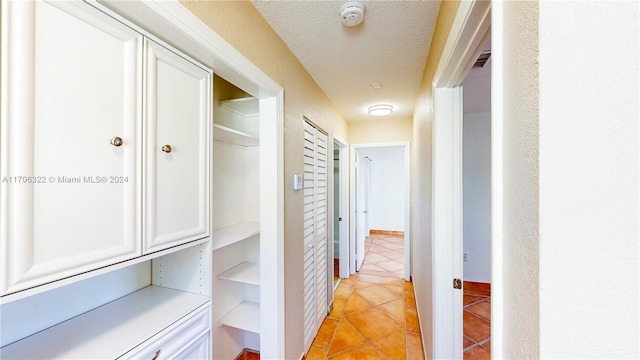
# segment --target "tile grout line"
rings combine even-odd
[[[372,254],[376,254],[383,258],[380,262],[390,261],[404,267],[404,263],[399,262],[387,256],[376,252],[376,250],[387,252],[397,251],[398,249],[388,248],[382,244],[398,245],[401,240],[395,239],[393,235],[386,237],[390,240],[377,238],[373,236],[367,237],[365,252],[365,258],[363,265],[373,265],[385,270],[378,272],[382,274],[368,274],[364,271],[355,273],[353,283],[342,282],[338,285],[348,286],[348,296],[341,299],[342,309],[340,315],[329,319],[338,321],[326,348],[315,344],[311,345],[326,350],[324,360],[328,359],[366,344],[373,348],[375,352],[385,360],[391,358],[373,343],[375,341],[389,336],[402,330],[404,343],[404,358],[409,359],[409,334],[416,335],[421,339],[421,329],[417,328],[419,332],[409,331],[407,327],[408,321],[408,305],[406,297],[406,283],[402,277],[396,277],[393,271],[382,268],[367,257]],[[353,314],[358,314],[376,309],[399,327],[397,329],[370,339],[362,333],[360,328],[356,327],[347,317]],[[329,355],[341,325],[345,326],[349,325],[364,339],[362,343],[343,349],[333,354]],[[399,297],[376,304],[361,294],[359,290],[368,289],[372,287],[388,290],[391,294],[399,295]],[[346,308],[356,293],[372,307],[366,309],[345,313]],[[401,299],[402,309],[402,323],[395,319],[384,306]],[[368,280],[360,280],[360,275],[372,276]],[[399,279],[400,285],[394,285]],[[385,282],[381,282],[383,277]],[[368,282],[376,280],[376,282]]]
[[[481,316],[480,315],[466,309],[463,309],[463,311],[465,311],[471,315],[472,315],[480,319],[490,323],[491,322],[490,319],[487,319]]]

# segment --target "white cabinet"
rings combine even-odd
[[[160,45],[146,39],[146,129],[145,133],[146,153],[146,216],[145,251],[149,252],[164,249],[188,241],[206,237],[209,233],[209,156],[210,139],[208,133],[210,119],[211,73],[199,67]]]
[[[85,4],[37,1],[6,4],[15,20],[3,25],[9,40],[8,60],[2,71],[11,79],[3,84],[3,90],[11,94],[3,104],[0,177],[3,195],[0,204],[3,218],[0,253],[4,276],[0,277],[0,294],[8,294],[72,276],[209,236],[209,134],[211,73]]]
[[[192,345],[206,346],[209,342],[202,342],[202,336],[208,341],[210,334],[210,306],[209,297],[155,286],[148,286],[136,292],[33,335],[27,338],[4,347],[0,351],[4,359],[117,359],[151,359],[158,352],[158,359],[175,359],[177,354],[193,352]],[[204,356],[198,359],[205,359],[210,357]]]
[[[0,138],[0,310],[0,352],[3,358],[98,358],[103,359],[153,357],[170,359],[211,357],[211,164],[212,160],[211,89],[212,73],[183,54],[140,34],[143,30],[114,19],[120,17],[95,3],[76,1],[2,2],[2,58]]]
[[[2,22],[7,60],[3,67],[3,94],[0,148],[1,162],[0,174],[2,195],[0,205],[2,215],[0,259],[3,274],[0,278],[0,295],[15,292],[141,255],[140,225],[141,221],[140,191],[141,179],[139,150],[141,145],[142,121],[140,103],[142,71],[142,36],[118,22],[67,2],[51,3],[36,1],[3,3],[3,12],[11,12],[12,20]]]

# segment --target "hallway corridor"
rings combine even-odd
[[[307,360],[326,359],[334,360],[345,359],[423,359],[421,338],[412,283],[403,280],[403,249],[404,237],[400,236],[374,234],[367,238],[365,246],[365,258],[361,271],[347,279],[343,279],[336,290],[334,303],[331,313],[324,321],[306,357]]]

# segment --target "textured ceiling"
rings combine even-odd
[[[392,104],[395,112],[386,118],[411,117],[422,76],[439,7],[439,1],[361,1],[367,7],[363,24],[351,28],[341,25],[340,8],[344,1],[253,1],[254,6],[283,40],[348,121],[379,119],[369,116],[366,109],[371,105],[381,103]],[[371,86],[373,82],[382,83],[382,89],[373,90]]]

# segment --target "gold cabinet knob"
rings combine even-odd
[[[169,144],[162,146],[161,150],[166,153],[171,153],[172,151],[172,149],[171,145],[167,145]]]
[[[119,147],[123,145],[123,139],[117,136],[115,137],[114,137],[110,140],[110,144],[116,147]]]

